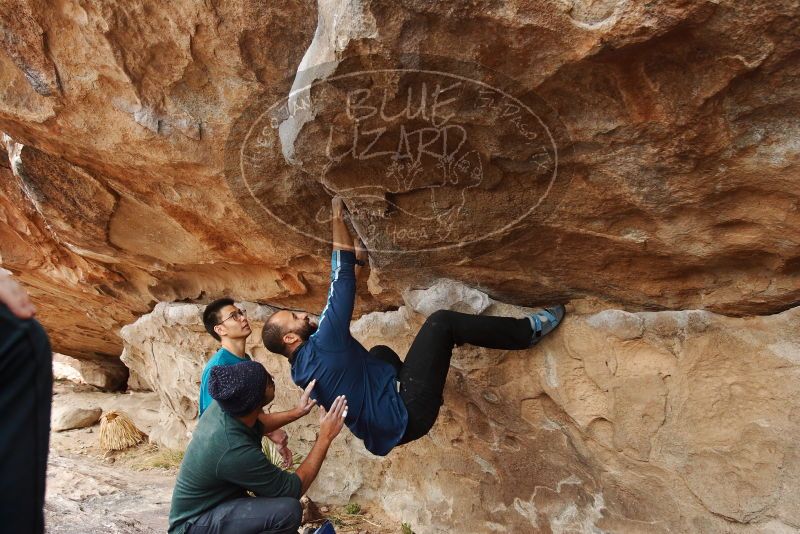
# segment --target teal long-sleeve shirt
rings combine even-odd
[[[224,348],[220,348],[209,360],[203,370],[201,380],[199,399],[199,409],[198,417],[202,415],[208,408],[212,404],[214,399],[210,395],[208,389],[208,383],[210,376],[210,372],[213,367],[219,365],[234,365],[250,359],[249,355],[245,355],[245,358],[241,358]]]

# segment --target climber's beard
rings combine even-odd
[[[295,334],[305,341],[306,340],[317,331],[318,325],[309,321],[308,321],[294,331]]]

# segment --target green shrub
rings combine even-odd
[[[347,504],[345,508],[345,512],[349,515],[357,515],[361,513],[361,508],[359,504],[354,502],[352,502]]]

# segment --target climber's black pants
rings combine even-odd
[[[439,309],[428,317],[411,346],[404,362],[388,347],[381,345],[370,350],[371,355],[393,365],[398,372],[401,397],[408,411],[409,423],[400,444],[416,440],[428,433],[437,419],[443,400],[443,393],[454,346],[466,344],[495,349],[524,349],[530,346],[533,333],[529,320],[504,317],[480,316]]]
[[[45,479],[48,453],[52,391],[52,356],[47,335],[36,320],[20,320],[13,316],[4,305],[0,304],[0,532],[11,534],[41,534],[44,530],[43,510],[45,491]]]

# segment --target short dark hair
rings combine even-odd
[[[273,313],[266,321],[262,330],[262,340],[266,349],[274,353],[286,356],[285,352],[286,348],[282,338],[286,332],[284,328],[278,323],[273,321],[275,314]]]
[[[220,335],[215,332],[214,327],[221,322],[222,318],[220,314],[221,309],[229,305],[234,305],[234,300],[230,298],[226,297],[215,300],[207,305],[203,313],[203,322],[206,330],[212,337],[218,341],[221,341]]]

